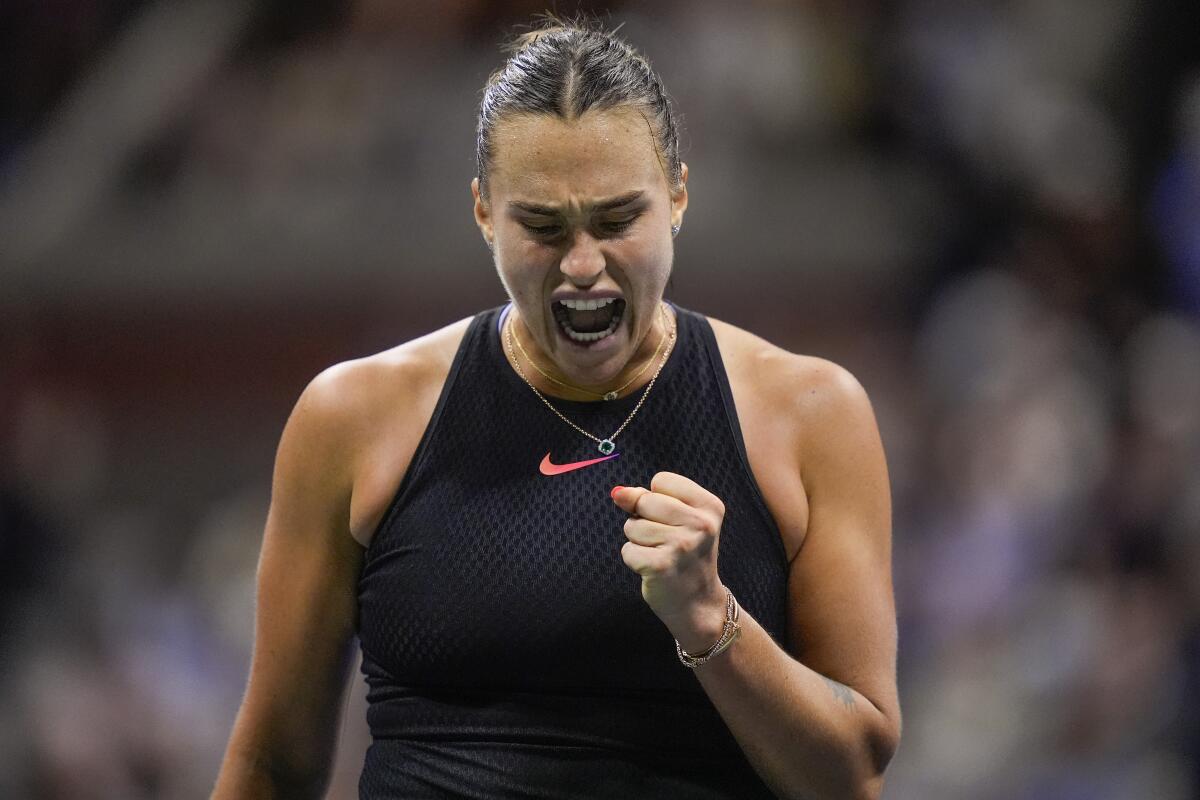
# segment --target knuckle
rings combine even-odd
[[[696,548],[696,543],[693,537],[687,534],[683,534],[674,538],[671,544],[671,550],[676,554],[682,557],[686,557],[693,553]]]
[[[703,535],[713,536],[719,531],[721,520],[710,513],[699,512],[694,516],[691,528]]]

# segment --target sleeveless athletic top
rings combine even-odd
[[[679,663],[672,635],[640,596],[641,578],[621,561],[625,515],[609,498],[613,485],[648,487],[654,473],[668,470],[689,477],[722,499],[727,509],[718,543],[718,574],[742,605],[776,641],[786,645],[786,557],[780,534],[751,475],[727,379],[711,327],[702,315],[677,307],[678,342],[644,405],[616,441],[616,458],[548,477],[538,467],[547,452],[556,465],[601,457],[596,445],[552,414],[506,362],[499,333],[503,306],[476,315],[460,344],[435,409],[394,499],[369,545],[358,585],[359,629],[372,738],[359,783],[360,798],[771,798],[691,670]],[[620,426],[643,392],[612,401],[550,401],[577,425],[603,438]]]

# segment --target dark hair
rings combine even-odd
[[[682,183],[676,114],[662,84],[647,60],[619,37],[587,19],[564,21],[548,15],[540,28],[519,36],[507,48],[510,55],[505,64],[490,76],[484,89],[477,125],[476,155],[480,192],[486,197],[488,172],[492,163],[492,133],[501,119],[508,114],[550,114],[569,121],[594,108],[600,111],[628,105],[640,110],[650,127],[656,150],[672,190]]]

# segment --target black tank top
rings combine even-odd
[[[625,515],[608,496],[613,485],[646,486],[658,470],[686,475],[722,499],[727,509],[718,544],[719,578],[772,637],[786,645],[786,557],[779,531],[750,472],[727,378],[710,325],[704,317],[676,306],[678,342],[642,408],[616,441],[618,457],[562,474],[543,476],[538,467],[548,452],[555,464],[598,458],[597,446],[552,414],[506,362],[499,334],[503,306],[476,315],[467,330],[410,467],[367,549],[358,587],[359,627],[372,737],[360,781],[360,798],[468,797],[623,798],[771,798],[691,670],[678,663],[672,635],[641,598],[640,579],[620,558]],[[622,423],[643,392],[610,402],[550,401],[574,423],[604,439]]]

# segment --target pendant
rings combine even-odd
[[[618,395],[616,391],[610,391],[603,396],[604,401],[609,401],[617,399]]]
[[[609,439],[604,439],[599,443],[598,448],[601,453],[605,455],[611,454],[615,448],[615,444]]]

